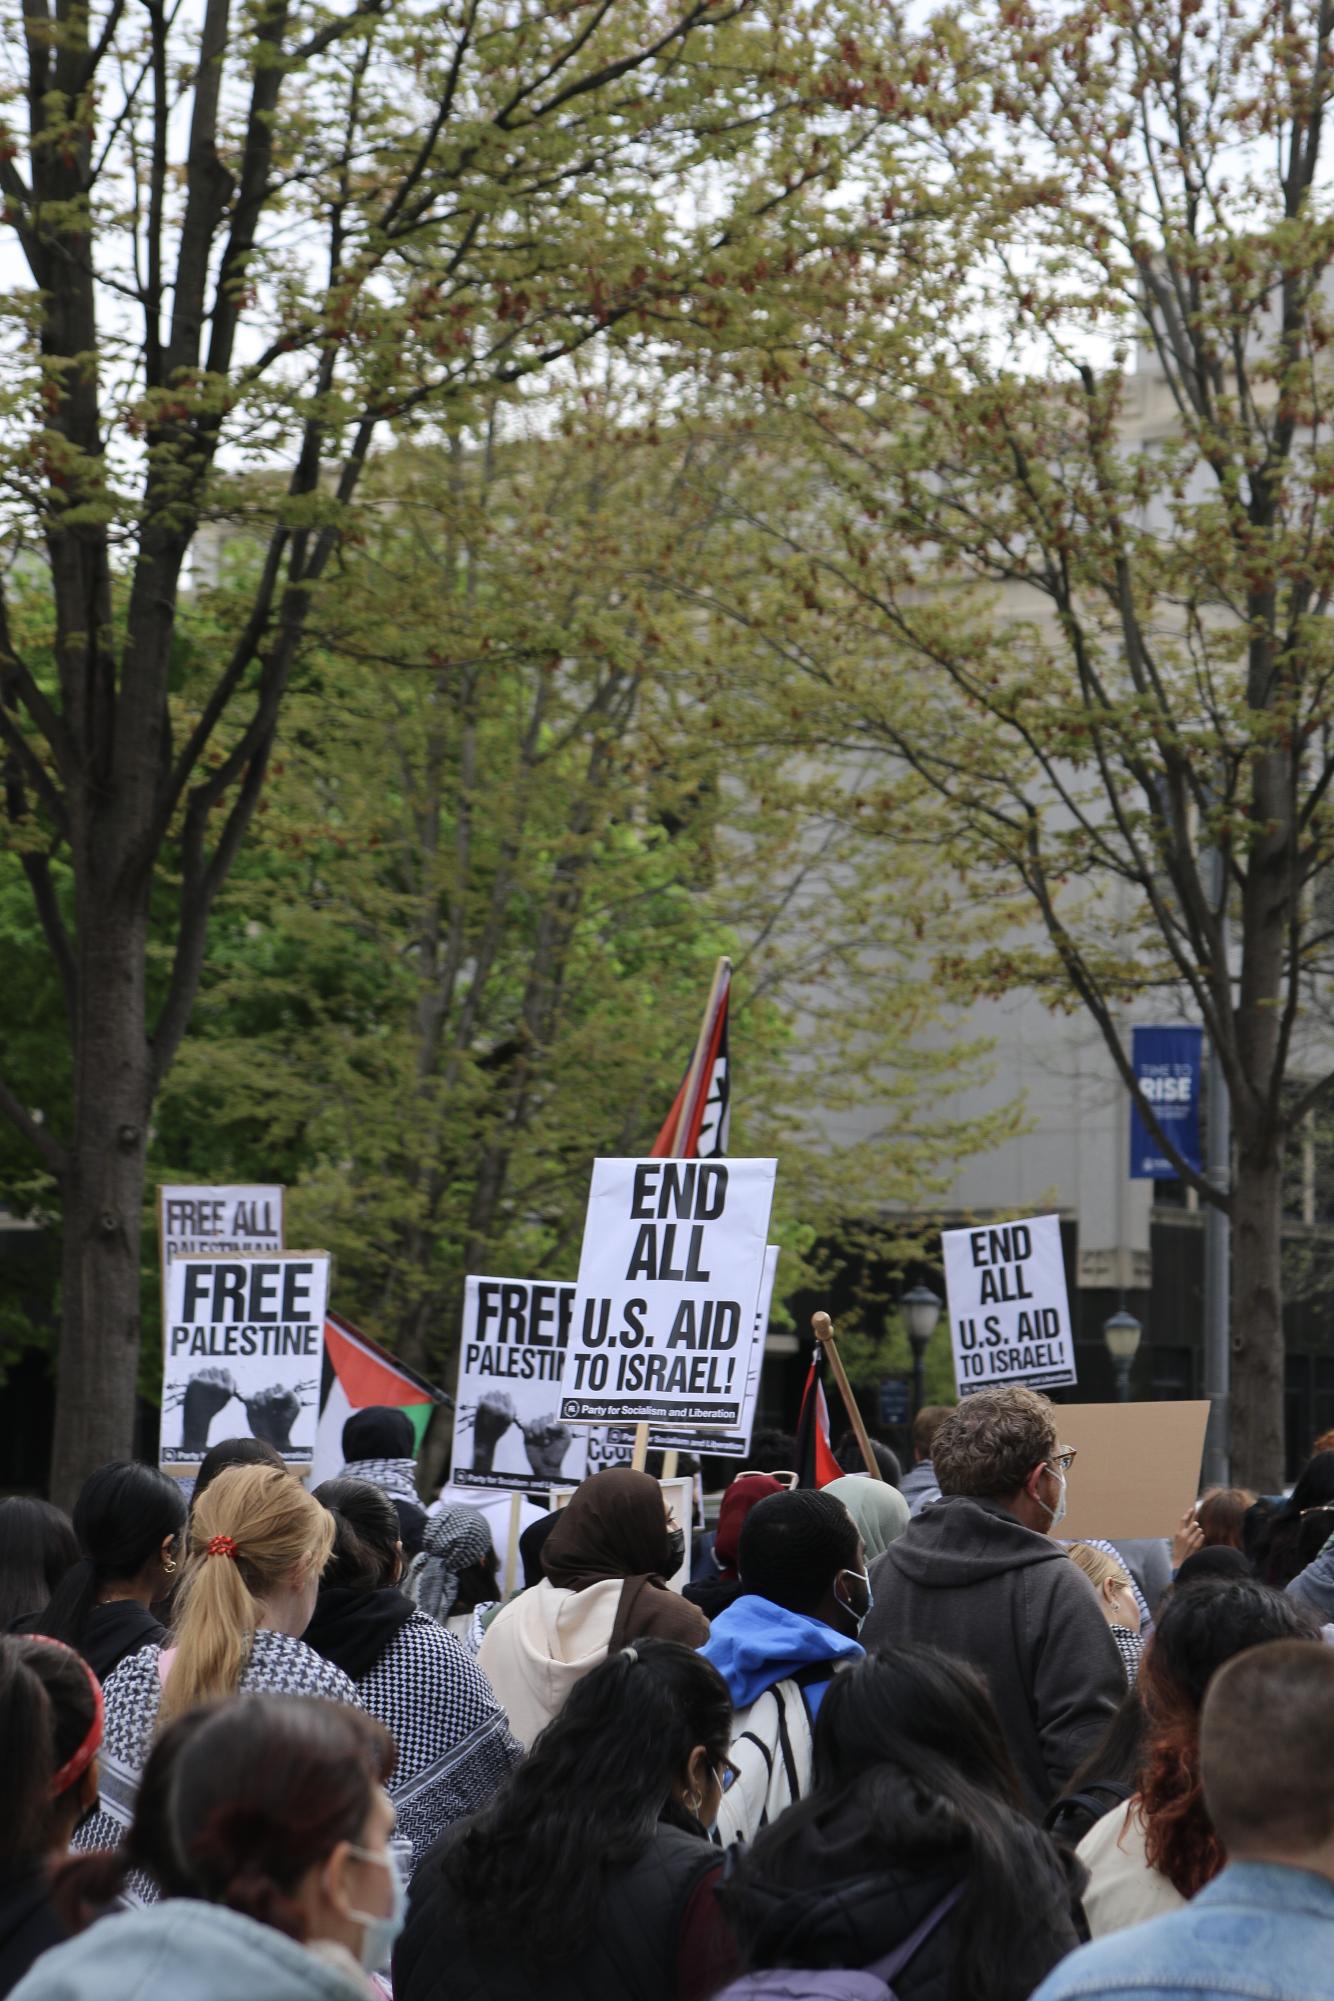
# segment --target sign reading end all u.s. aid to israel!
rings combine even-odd
[[[1073,1338],[1058,1216],[1052,1215],[941,1233],[957,1389],[961,1396],[1002,1383],[1022,1383],[1040,1389],[1075,1383]]]
[[[774,1159],[684,1160],[603,1159],[595,1163],[561,1386],[560,1418],[567,1423],[673,1423],[734,1428],[740,1424],[756,1335],[755,1307],[762,1283],[776,1170]]]

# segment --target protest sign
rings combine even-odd
[[[160,1460],[165,1470],[193,1471],[213,1442],[245,1430],[273,1445],[295,1469],[309,1470],[314,1456],[323,1356],[323,1333],[329,1283],[329,1257],[325,1251],[299,1251],[259,1257],[173,1257],[165,1272],[164,1374]]]
[[[465,1282],[451,1474],[452,1485],[545,1493],[555,1484],[583,1479],[587,1470],[587,1434],[573,1434],[558,1417],[562,1363],[569,1336],[576,1288],[568,1283],[471,1276]]]
[[[280,1251],[283,1247],[285,1189],[281,1185],[240,1185],[232,1186],[159,1186],[158,1211],[161,1260],[164,1267],[172,1258]]]
[[[1198,1493],[1209,1406],[1207,1400],[1094,1404],[1063,1404],[1058,1407],[1059,1444],[1078,1454],[1068,1476],[1067,1514],[1058,1532],[1062,1541],[1076,1541],[1091,1537],[1116,1540],[1171,1536]]]
[[[683,1424],[739,1429],[755,1346],[755,1312],[763,1271],[777,1162],[769,1160],[609,1159],[595,1162],[561,1389],[560,1416],[565,1422]]]
[[[734,1431],[702,1431],[690,1426],[652,1426],[649,1438],[649,1450],[672,1450],[693,1454],[744,1459],[748,1457],[757,1409],[767,1330],[780,1247],[771,1245],[766,1248],[763,1276],[756,1311],[751,1359],[743,1399],[741,1421]],[[625,1463],[629,1463],[633,1442],[633,1432],[625,1434],[631,1441],[624,1454]],[[590,1443],[590,1466],[597,1445]]]
[[[943,1232],[942,1244],[957,1387],[961,1396],[1000,1383],[1023,1383],[1039,1389],[1076,1381],[1072,1332],[1058,1217],[1052,1215],[999,1225]]]

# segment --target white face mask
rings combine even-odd
[[[406,1922],[408,1893],[398,1854],[394,1850],[375,1851],[352,1845],[350,1852],[363,1862],[386,1869],[389,1873],[392,1887],[391,1911],[385,1915],[373,1914],[349,1908],[344,1915],[363,1927],[359,1959],[367,1974],[388,1970],[394,1946]]]
[[[1059,1499],[1054,1509],[1046,1504],[1035,1492],[1034,1497],[1049,1516],[1049,1534],[1054,1533],[1064,1521],[1067,1513],[1067,1476],[1063,1470],[1052,1467],[1047,1468],[1056,1474],[1059,1486]]]

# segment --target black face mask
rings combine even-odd
[[[685,1552],[685,1532],[680,1526],[667,1530],[667,1545],[670,1556],[666,1571],[667,1576],[674,1575],[684,1562]]]
[[[840,1573],[835,1585],[835,1597],[859,1630],[871,1608],[873,1601],[873,1594],[868,1575],[859,1571],[846,1570]]]

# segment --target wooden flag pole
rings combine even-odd
[[[703,1082],[702,1075],[715,1014],[723,983],[730,973],[731,961],[721,956],[717,961],[708,999],[681,1098],[681,1110],[672,1138],[672,1158],[682,1158],[684,1140],[692,1122],[694,1106]],[[636,1429],[631,1465],[636,1470],[645,1470],[650,1426],[641,1423]],[[664,1455],[663,1478],[673,1478],[677,1473],[678,1454],[673,1451]]]
[[[869,1476],[878,1480],[883,1478],[858,1405],[855,1398],[840,1355],[830,1316],[825,1311],[817,1311],[812,1317],[812,1331],[828,1358],[845,1406],[851,1427],[858,1441]]]

